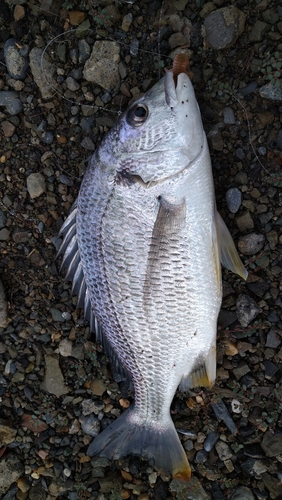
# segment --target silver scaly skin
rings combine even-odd
[[[61,252],[65,253],[63,266],[68,267],[68,278],[73,279],[73,292],[79,294],[79,305],[83,305],[92,329],[96,326],[97,337],[105,345],[114,364],[118,364],[130,375],[135,391],[135,403],[97,437],[88,449],[88,454],[117,459],[128,454],[139,455],[146,459],[159,470],[185,480],[190,479],[190,467],[170,416],[170,405],[178,385],[182,390],[199,385],[212,385],[216,375],[216,324],[222,296],[220,261],[246,279],[246,272],[240,260],[229,232],[216,210],[210,156],[198,106],[191,82],[185,73],[179,74],[175,85],[172,73],[168,74],[126,111],[93,155],[83,180],[77,201],[61,232],[64,236]]]

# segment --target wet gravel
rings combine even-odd
[[[282,421],[281,417],[282,313],[282,194],[282,129],[281,124],[282,102],[282,9],[279,0],[239,1],[226,7],[222,0],[186,2],[139,1],[134,3],[86,0],[81,2],[0,0],[0,193],[0,269],[4,290],[0,290],[0,497],[5,500],[86,499],[127,499],[258,500],[282,498]],[[194,84],[211,150],[218,208],[231,231],[249,273],[247,283],[227,271],[223,271],[224,295],[218,330],[218,372],[216,386],[211,390],[196,390],[176,394],[171,411],[193,470],[192,481],[187,484],[157,474],[149,464],[133,456],[117,462],[86,456],[86,449],[91,440],[129,405],[133,396],[128,389],[114,382],[105,354],[95,342],[70,290],[70,284],[64,281],[55,258],[58,245],[57,234],[75,199],[90,155],[131,99],[145,91],[170,67],[175,50],[186,51],[190,57]]]

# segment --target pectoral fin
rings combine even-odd
[[[216,377],[216,341],[211,346],[209,350],[208,354],[204,362],[200,361],[196,368],[187,376],[182,378],[179,388],[182,392],[196,387],[212,387],[215,381]]]
[[[248,273],[243,264],[239,256],[232,238],[230,233],[223,220],[219,213],[215,210],[215,219],[220,248],[221,262],[223,266],[242,277],[245,281],[247,279]]]

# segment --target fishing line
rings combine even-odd
[[[243,110],[245,114],[247,124],[248,132],[249,144],[250,144],[255,157],[259,164],[268,175],[271,176],[270,172],[268,170],[263,164],[258,156],[254,146],[251,134],[251,125],[248,117],[248,113],[246,108],[242,102],[234,93],[229,91],[230,90],[225,90],[226,93],[228,93],[234,97]]]

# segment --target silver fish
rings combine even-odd
[[[178,75],[168,72],[157,84],[128,108],[116,125],[107,135],[91,159],[83,180],[77,201],[61,230],[64,238],[60,252],[64,254],[62,266],[68,268],[67,277],[73,280],[73,293],[78,294],[78,307],[83,306],[92,329],[105,347],[113,364],[131,378],[135,392],[135,403],[101,433],[89,447],[88,454],[118,459],[129,454],[138,455],[148,460],[158,470],[184,480],[190,480],[191,470],[170,415],[170,406],[178,385],[182,391],[199,385],[212,386],[216,376],[216,344],[217,318],[222,298],[220,261],[245,279],[247,274],[228,230],[216,209],[210,157],[199,109],[191,82],[186,72]]]

